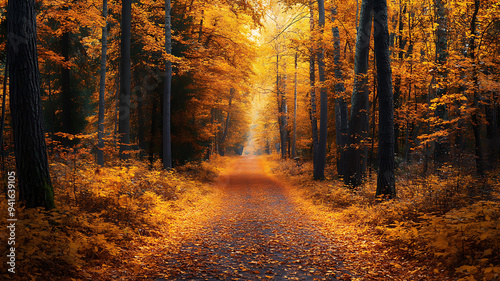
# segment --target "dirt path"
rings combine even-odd
[[[285,188],[279,185],[264,173],[258,158],[250,157],[242,157],[233,165],[232,170],[226,177],[221,178],[220,187],[223,191],[222,206],[219,213],[215,215],[203,231],[182,245],[179,252],[167,258],[165,266],[168,280],[247,280],[270,279],[279,280],[335,280],[349,274],[342,269],[342,263],[335,254],[335,242],[325,237],[309,222],[307,217],[296,209]]]

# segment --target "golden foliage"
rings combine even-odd
[[[373,196],[377,179],[371,178],[357,190],[350,190],[341,183],[333,179],[322,182],[310,181],[312,166],[309,162],[302,164],[292,160],[280,161],[275,154],[267,158],[267,172],[279,175],[279,179],[288,179],[289,183],[299,187],[296,200],[304,206],[306,212],[325,226],[326,232],[334,235],[346,250],[347,267],[367,278],[384,279],[381,273],[385,270],[391,271],[400,279],[417,279],[423,276],[427,279],[442,280],[446,277],[464,280],[497,280],[500,273],[500,250],[498,242],[500,238],[500,185],[497,177],[493,174],[481,180],[444,166],[439,175],[431,175],[424,177],[400,173],[398,177],[398,198],[390,201],[380,201]],[[489,190],[486,194],[481,191]]]
[[[16,243],[19,265],[17,274],[8,276],[17,280],[41,279],[50,280],[86,279],[111,280],[120,275],[139,278],[140,273],[149,270],[143,266],[144,260],[151,257],[151,251],[157,251],[162,247],[171,247],[197,229],[196,225],[217,205],[216,194],[210,184],[226,162],[221,156],[213,163],[190,164],[177,170],[167,171],[159,169],[149,169],[147,163],[134,161],[123,167],[98,167],[93,162],[79,156],[75,162],[71,153],[65,154],[60,153],[60,161],[51,161],[51,169],[57,209],[48,211],[41,209],[17,209],[18,218]],[[189,171],[204,171],[204,177],[191,178]],[[7,232],[1,231],[0,240],[6,241]],[[0,212],[4,222],[7,215],[5,207]],[[6,197],[1,197],[0,203],[6,206]],[[4,254],[7,250],[5,242],[0,251]]]

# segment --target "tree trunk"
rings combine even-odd
[[[390,63],[389,36],[387,18],[387,0],[374,0],[374,50],[376,59],[377,71],[377,90],[379,97],[379,149],[378,154],[379,162],[376,196],[382,195],[392,199],[396,194],[395,184],[394,165],[394,110],[392,86],[392,72]]]
[[[286,94],[286,68],[284,71],[285,73],[282,78],[281,102],[281,114],[280,116],[282,125],[283,133],[283,137],[281,146],[283,147],[282,154],[282,158],[286,158],[289,154],[289,141],[290,133],[288,127],[288,112]]]
[[[476,168],[478,175],[483,176],[485,171],[484,166],[482,146],[481,139],[481,122],[479,119],[480,103],[478,89],[479,91],[478,72],[476,58],[476,26],[477,16],[479,11],[480,5],[480,0],[474,0],[474,12],[472,16],[470,27],[471,36],[469,41],[469,45],[470,49],[469,54],[474,66],[473,72],[474,92],[474,102],[475,108],[471,116],[474,136],[475,140],[475,156]]]
[[[115,104],[115,109],[114,116],[115,120],[114,125],[114,146],[115,150],[117,149],[119,136],[118,126],[119,120],[119,111],[120,105],[119,107],[120,101],[120,84],[121,78],[120,80],[120,75],[119,72],[116,78],[114,91],[115,90],[116,91]]]
[[[36,36],[36,13],[34,0],[19,1],[11,0],[8,3],[8,26],[9,44],[7,44],[7,51],[10,73],[10,104],[13,124],[14,146],[19,194],[19,199],[27,208],[42,207],[49,209],[55,207],[53,189],[49,173],[44,130],[43,125],[43,115],[41,101]]]
[[[334,72],[336,81],[335,88],[336,99],[335,112],[336,137],[337,149],[338,153],[337,158],[337,173],[340,178],[344,178],[345,175],[346,147],[348,140],[348,107],[343,95],[345,91],[340,59],[340,38],[338,26],[332,27],[334,46],[333,50],[334,60]],[[337,12],[337,8],[332,9],[333,22],[335,22]]]
[[[103,153],[104,143],[103,137],[104,133],[105,104],[105,91],[106,69],[107,41],[107,30],[108,26],[107,21],[107,0],[103,0],[103,17],[106,23],[106,24],[102,29],[102,45],[101,60],[100,79],[99,98],[98,121],[98,137],[97,164],[103,167],[104,163],[104,157]]]
[[[403,62],[403,57],[404,53],[403,50],[406,44],[406,40],[404,40],[402,35],[404,26],[403,18],[403,14],[406,13],[406,6],[404,7],[400,6],[402,5],[400,2],[399,19],[398,36],[397,36],[399,52],[398,53],[398,59],[401,66]],[[400,96],[401,98],[401,75],[397,75],[395,80],[394,93],[394,108],[396,113],[401,106]],[[399,148],[399,144],[400,128],[398,122],[395,122],[394,127],[394,136],[395,134],[394,149],[395,153],[398,154],[400,150]]]
[[[172,62],[168,58],[165,63],[166,72],[165,77],[164,89],[163,110],[163,168],[168,169],[172,168],[171,134],[171,92],[172,70]],[[172,51],[171,34],[171,0],[165,0],[165,49],[167,54],[171,55]]]
[[[230,88],[230,95],[228,104],[228,108],[225,121],[223,132],[219,142],[220,143],[218,152],[220,156],[225,156],[226,140],[230,123],[230,119],[231,115],[230,113],[232,104],[232,100],[234,95],[234,88]]]
[[[285,148],[283,144],[284,144],[284,138],[285,138],[283,125],[282,118],[283,113],[281,87],[281,78],[279,72],[279,53],[277,53],[276,58],[276,88],[278,112],[278,123],[280,138],[280,147],[281,157],[284,158],[285,152],[284,153]]]
[[[447,73],[441,68],[446,64],[448,55],[447,48],[448,43],[447,38],[447,21],[444,0],[435,0],[435,4],[437,12],[437,22],[438,26],[436,34],[437,38],[436,45],[436,61],[439,66],[438,77],[438,82],[443,83],[446,79]],[[434,160],[438,167],[446,161],[446,157],[449,153],[449,145],[446,137],[439,137],[435,143]],[[439,105],[436,109],[435,114],[440,120],[444,121],[446,113],[446,105]],[[446,94],[447,89],[438,86],[436,90],[436,96],[441,97]],[[439,131],[445,130],[445,126],[440,125],[435,129]]]
[[[294,81],[294,109],[293,128],[292,149],[292,156],[290,157],[295,158],[296,156],[296,139],[297,131],[296,133],[297,121],[297,82],[298,84],[297,78],[298,58],[298,52],[296,52],[295,55],[295,71],[294,76],[295,74]]]
[[[375,157],[374,148],[376,136],[375,137],[376,131],[376,114],[378,98],[377,82],[376,67],[376,60],[374,56],[373,66],[374,64],[373,73],[373,95],[374,95],[372,104],[371,121],[371,138],[370,136],[371,143],[369,155],[369,162],[368,160],[369,166],[369,174],[371,177],[372,169],[372,168],[376,166],[375,161]]]
[[[314,179],[319,180],[323,180],[325,177],[324,172],[326,164],[326,158],[327,136],[328,113],[327,94],[326,88],[324,84],[326,79],[325,78],[324,50],[322,41],[322,37],[325,24],[325,17],[324,0],[318,0],[319,22],[319,27],[321,36],[320,41],[320,45],[317,54],[318,66],[319,80],[321,84],[320,95],[320,125],[319,132],[318,153],[316,161],[316,165],[314,167]]]
[[[314,37],[311,35],[310,42],[311,40],[310,63],[309,67],[310,83],[311,88],[310,93],[310,101],[311,103],[310,116],[312,132],[312,138],[313,162],[314,170],[316,170],[316,164],[318,153],[318,127],[316,115],[316,100],[315,77],[315,56],[316,54],[314,41]],[[314,18],[313,1],[310,1],[310,28],[311,34],[314,32]]]
[[[121,67],[120,92],[119,123],[120,145],[120,155],[121,159],[127,159],[131,156],[128,154],[130,141],[130,109],[131,87],[131,60],[130,55],[131,33],[131,0],[123,0],[122,3],[121,46]]]
[[[73,130],[75,126],[73,117],[75,113],[75,109],[73,99],[71,88],[70,75],[70,67],[67,65],[63,65],[61,68],[61,78],[62,112],[63,118],[62,122],[63,128],[63,132],[71,134],[77,133]],[[69,63],[70,59],[69,55],[70,43],[70,34],[67,30],[62,34],[61,41],[61,46],[62,54],[65,63]],[[70,145],[72,142],[67,139],[63,139],[63,143],[66,145]]]
[[[363,0],[360,13],[360,22],[356,40],[355,67],[355,76],[353,92],[351,102],[351,116],[349,122],[349,146],[347,152],[347,165],[346,170],[345,183],[354,187],[359,186],[362,182],[364,174],[363,164],[364,160],[364,145],[363,141],[366,139],[368,131],[368,114],[369,106],[367,82],[368,82],[367,76],[372,19],[373,13],[371,1],[367,0]]]
[[[153,106],[152,110],[151,119],[151,128],[149,146],[149,158],[150,166],[152,169],[154,162],[154,154],[155,146],[156,140],[155,142],[156,137],[157,125],[157,111],[158,103],[156,102],[156,98],[157,97],[153,96],[152,106]]]
[[[408,110],[410,106],[407,106],[406,110],[406,114],[405,119],[406,117],[405,141],[405,153],[404,156],[406,166],[411,162],[410,155],[410,128],[409,130],[410,124],[410,118]],[[413,24],[412,23],[413,13],[410,11],[408,14],[409,39],[409,44],[408,51],[406,55],[407,58],[412,56],[413,50],[412,28]],[[411,57],[410,64],[410,79],[408,87],[408,95],[407,102],[410,102],[413,85],[413,61]],[[417,90],[415,90],[414,99],[415,111],[416,113],[418,109],[417,96]],[[415,124],[415,120],[411,120],[411,127],[412,127],[411,131],[414,131]],[[412,132],[412,140],[416,139],[415,138]]]
[[[147,93],[143,88],[136,91],[137,95],[137,120],[138,124],[137,129],[137,139],[138,141],[139,159],[142,159],[146,147],[145,140],[145,128],[144,124],[146,124],[145,118],[144,105],[145,93]]]

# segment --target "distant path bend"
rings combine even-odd
[[[335,254],[335,241],[322,235],[315,227],[310,224],[307,216],[299,212],[284,188],[266,175],[262,168],[261,160],[256,157],[241,157],[233,166],[228,175],[220,178],[219,186],[222,190],[222,205],[219,213],[215,214],[203,231],[182,245],[179,252],[167,258],[165,267],[170,280],[257,280],[262,279],[285,280],[337,280],[347,273],[342,269],[341,262]]]

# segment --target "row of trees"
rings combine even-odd
[[[345,183],[355,187],[362,183],[369,167],[376,166],[378,170],[377,194],[395,196],[394,173],[395,161],[406,166],[417,160],[425,174],[431,166],[438,170],[446,163],[468,166],[472,161],[479,175],[483,175],[488,162],[492,168],[499,158],[499,84],[498,59],[500,44],[497,36],[500,22],[498,5],[493,1],[428,1],[424,3],[402,0],[398,1],[346,1],[339,3],[330,1],[269,1],[272,8],[264,24],[269,25],[261,40],[261,47],[274,46],[268,50],[267,58],[276,57],[277,68],[266,67],[267,74],[279,72],[275,81],[259,82],[267,86],[261,93],[274,91],[278,97],[278,112],[272,97],[268,96],[260,110],[276,112],[261,115],[255,134],[256,151],[270,151],[270,143],[280,143],[282,157],[301,155],[312,157],[314,165],[314,179],[324,178],[324,160],[336,162],[338,176],[344,179]],[[298,86],[282,87],[293,82],[281,83],[279,77],[292,77],[298,72]],[[258,133],[274,126],[279,127],[280,135]],[[296,54],[299,59],[297,70],[293,67]],[[298,108],[296,112],[285,111],[280,108]],[[299,97],[295,98],[295,88],[299,89]],[[301,124],[296,132],[296,122]],[[378,149],[378,157],[373,156]]]
[[[7,144],[2,156],[15,150],[20,190],[20,200],[29,207],[53,207],[53,193],[48,170],[44,134],[66,147],[72,147],[77,144],[92,148],[98,164],[103,166],[112,156],[127,160],[132,155],[142,158],[148,155],[151,163],[161,157],[165,169],[176,164],[208,157],[214,153],[241,153],[249,123],[246,117],[252,63],[256,50],[249,37],[260,16],[256,4],[245,1],[158,1],[104,0],[79,2],[49,1],[34,1],[9,1],[8,10],[4,0],[0,9],[3,16],[0,24],[8,27],[8,32],[0,34],[2,58],[9,58],[2,65],[6,73],[9,64],[10,98],[4,100],[3,113],[10,104],[12,116],[3,122],[2,141]]]
[[[45,0],[12,5],[12,12],[6,10],[6,1],[0,1],[1,27],[9,31],[0,33],[0,44],[5,74],[10,66],[10,99],[4,94],[2,112],[10,104],[12,117],[2,122],[2,156],[12,151],[10,144],[15,143],[19,171],[29,160],[22,160],[20,147],[30,147],[40,153],[40,190],[47,190],[47,198],[51,198],[41,138],[33,145],[19,145],[25,136],[43,135],[43,126],[50,138],[69,148],[78,143],[93,148],[99,164],[103,165],[113,156],[130,157],[131,153],[152,162],[161,157],[165,168],[187,161],[207,158],[212,154],[241,153],[253,119],[252,142],[257,151],[268,152],[277,147],[283,157],[305,156],[314,160],[314,179],[324,179],[326,163],[336,163],[337,173],[348,185],[356,186],[362,183],[368,169],[376,165],[379,172],[377,193],[394,196],[394,159],[407,165],[418,160],[424,172],[448,162],[471,160],[480,176],[498,160],[500,139],[499,94],[499,7],[494,0],[475,0],[471,2],[433,0],[418,4],[408,0],[392,1],[324,1],[300,0],[236,1],[220,0],[212,1],[176,0],[171,3],[146,0],[65,2]],[[34,116],[29,117],[16,98],[27,100]],[[28,202],[29,190],[24,190],[22,200]],[[79,134],[87,137],[78,141],[73,137]],[[21,186],[33,186],[34,183],[19,182]],[[17,126],[27,132],[11,131]],[[38,202],[28,206],[52,205]],[[40,81],[24,84],[18,81]]]

